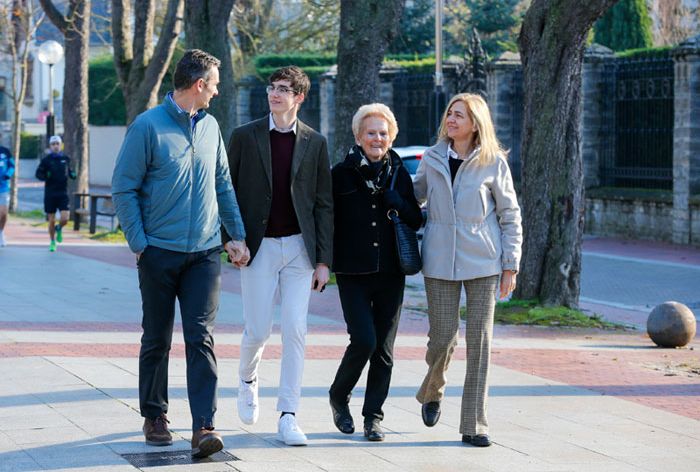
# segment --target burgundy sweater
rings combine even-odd
[[[265,237],[283,237],[301,233],[291,196],[291,170],[295,139],[295,134],[291,132],[281,133],[275,130],[270,130],[272,181],[272,197],[271,208],[266,229]]]

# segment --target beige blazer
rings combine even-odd
[[[422,243],[423,274],[427,277],[449,280],[466,280],[500,274],[505,269],[518,271],[521,254],[522,235],[521,214],[508,165],[504,157],[499,156],[492,165],[478,166],[475,158],[478,148],[462,164],[452,185],[447,153],[447,143],[441,142],[425,151],[414,181],[415,196],[421,204],[427,201],[427,221]]]

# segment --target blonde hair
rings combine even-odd
[[[355,113],[352,120],[352,131],[355,138],[358,138],[361,131],[365,119],[371,117],[378,117],[387,121],[390,141],[393,143],[398,133],[398,125],[395,116],[388,106],[381,103],[372,103],[370,104],[362,105]]]
[[[479,95],[467,93],[461,93],[452,97],[446,108],[441,121],[438,136],[438,141],[443,141],[449,143],[453,141],[448,137],[446,123],[448,113],[454,104],[459,101],[464,103],[467,109],[469,116],[476,126],[476,143],[481,147],[477,161],[478,165],[483,166],[491,164],[496,160],[499,154],[505,158],[508,153],[501,145],[496,136],[495,129],[493,124],[488,106],[484,99]]]

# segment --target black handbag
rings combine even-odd
[[[390,209],[387,213],[387,218],[391,220],[393,224],[400,268],[405,275],[413,275],[419,272],[422,267],[422,262],[420,254],[416,232],[400,219],[396,209]],[[391,179],[390,189],[394,189],[395,184],[398,173],[398,167]]]

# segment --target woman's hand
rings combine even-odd
[[[396,190],[392,189],[388,189],[383,191],[383,197],[384,205],[389,209],[394,209],[398,211],[403,205],[403,200],[400,195]]]
[[[500,294],[499,298],[503,299],[513,292],[516,287],[516,283],[517,273],[511,270],[503,270],[500,283]]]

